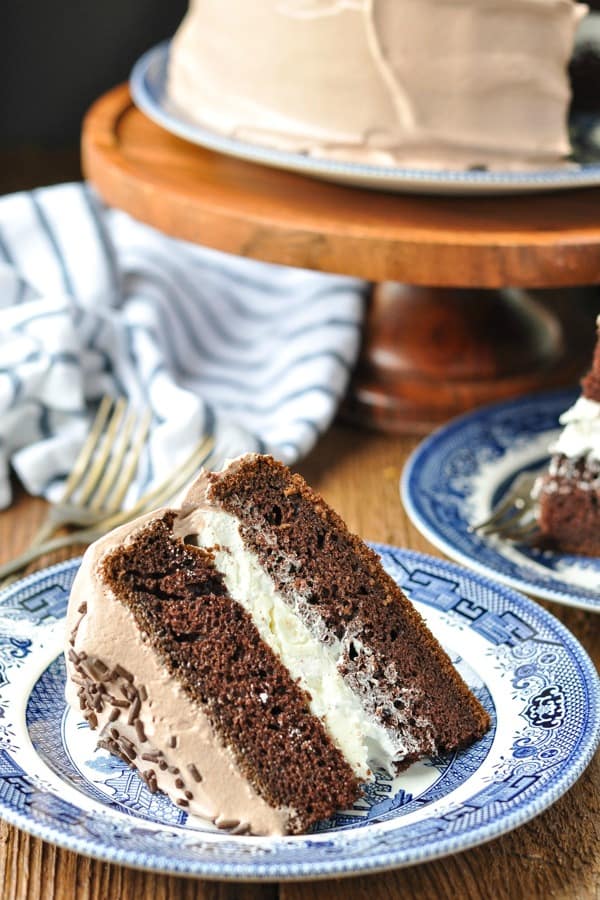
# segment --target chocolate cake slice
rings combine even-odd
[[[375,767],[396,773],[420,757],[460,749],[486,733],[490,718],[469,690],[415,609],[382,567],[377,555],[347,529],[340,517],[298,476],[270,457],[252,454],[231,462],[221,473],[202,473],[178,510],[159,510],[106,536],[87,551],[73,587],[68,614],[68,699],[99,732],[99,743],[137,768],[151,790],[161,789],[186,810],[212,819],[218,826],[260,834],[297,833],[353,803]]]
[[[537,481],[534,487],[534,495],[538,501],[538,520],[543,544],[559,551],[592,556],[600,556],[600,316],[598,322],[598,338],[591,369],[582,381],[582,394],[571,408],[561,415],[560,422],[564,427],[558,439],[550,448],[552,455],[548,469]]]

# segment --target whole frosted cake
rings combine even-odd
[[[172,43],[168,76],[168,95],[181,112],[213,131],[244,141],[325,158],[409,167],[522,169],[555,166],[571,152],[566,124],[570,92],[567,68],[572,53],[576,28],[588,7],[571,0],[229,0],[194,0]]]

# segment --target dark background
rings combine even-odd
[[[127,79],[134,63],[145,50],[174,33],[187,8],[187,0],[0,0],[0,150],[3,154],[0,175],[0,193],[43,183],[80,177],[78,144],[82,118],[93,101],[112,86]]]

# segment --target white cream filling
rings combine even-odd
[[[570,458],[586,456],[600,461],[600,403],[581,396],[572,407],[564,412],[560,417],[560,424],[565,426],[558,439],[550,448],[551,453],[563,454]]]
[[[344,681],[338,669],[344,647],[339,641],[326,645],[316,640],[306,626],[285,602],[254,554],[246,549],[239,533],[238,522],[232,515],[218,511],[202,511],[203,522],[198,533],[199,544],[220,547],[215,556],[215,565],[223,575],[229,594],[249,612],[263,640],[277,655],[292,676],[311,697],[310,708],[313,714],[322,719],[332,739],[360,778],[366,778],[372,765],[393,771],[392,761],[403,756],[384,727],[366,713],[357,697]],[[263,703],[268,704],[269,698],[265,695]]]

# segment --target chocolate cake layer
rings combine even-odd
[[[563,455],[552,459],[549,471],[542,480],[539,492],[539,523],[544,545],[551,549],[559,549],[564,552],[600,557],[600,462],[585,459],[571,460]]]
[[[597,339],[591,367],[581,382],[582,393],[573,405],[561,414],[558,421],[563,427],[558,437],[549,447],[551,458],[548,468],[536,481],[531,495],[537,502],[536,512],[541,545],[554,550],[591,556],[600,556],[600,315],[597,320]]]
[[[489,726],[489,717],[468,689],[418,613],[382,567],[376,554],[349,532],[341,518],[300,478],[269,457],[255,455],[242,458],[222,473],[208,476],[207,501],[239,519],[241,538],[273,580],[277,589],[316,637],[327,643],[341,642],[344,650],[340,670],[347,684],[360,695],[364,707],[390,730],[404,750],[397,767],[402,768],[421,755],[460,748],[483,734]]]
[[[290,831],[306,830],[311,824],[353,803],[359,793],[358,779],[317,718],[309,710],[309,700],[259,634],[248,613],[228,595],[220,573],[215,570],[211,554],[172,535],[175,513],[169,512],[147,525],[131,542],[107,555],[102,564],[102,577],[115,596],[129,608],[139,628],[172,675],[192,699],[204,707],[216,732],[232,751],[240,769],[260,795],[274,806],[293,809]]]

